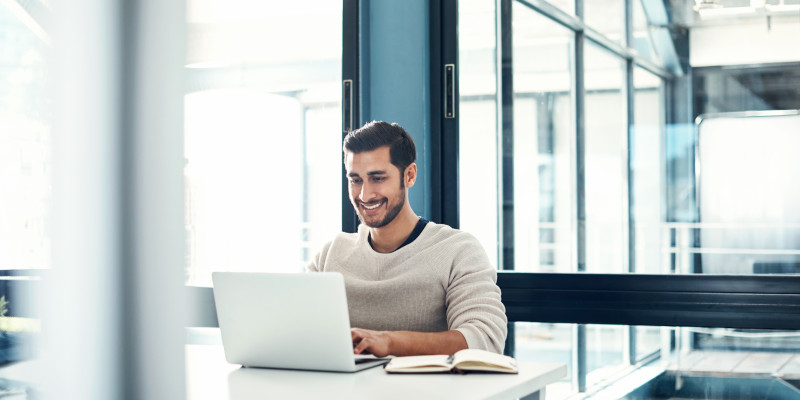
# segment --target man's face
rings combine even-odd
[[[392,222],[402,209],[405,203],[406,191],[402,174],[396,166],[391,163],[389,147],[385,146],[372,151],[357,153],[345,152],[345,164],[346,172],[349,183],[349,196],[359,218],[364,224],[372,228],[380,228]]]

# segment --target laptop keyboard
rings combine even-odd
[[[369,362],[373,362],[381,359],[371,355],[356,355],[355,358],[355,363],[356,365]]]

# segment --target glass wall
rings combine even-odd
[[[665,109],[664,82],[660,77],[636,65],[633,71],[633,120],[630,124],[629,140],[630,182],[631,200],[630,207],[630,237],[632,252],[630,270],[639,273],[651,274],[670,273],[669,254],[663,251],[665,233],[664,222],[664,151]],[[662,340],[667,338],[660,327],[634,327],[632,331],[634,350],[632,355],[634,364],[659,351]]]
[[[478,237],[492,260],[500,263],[498,232],[502,229],[501,222],[503,184],[513,187],[513,204],[526,205],[514,209],[513,225],[516,269],[530,271],[569,271],[571,257],[571,195],[573,111],[572,106],[570,71],[574,64],[571,54],[574,45],[571,31],[518,3],[512,3],[513,27],[511,41],[513,45],[512,67],[513,93],[510,107],[514,113],[512,146],[504,145],[498,132],[499,100],[496,89],[498,80],[496,18],[494,2],[469,0],[459,2],[460,71],[460,186],[461,228],[472,233]],[[513,180],[504,182],[499,165],[502,152],[510,152],[514,171]]]
[[[663,236],[664,207],[663,203],[665,164],[664,130],[665,130],[664,82],[662,78],[636,65],[633,72],[633,120],[630,125],[630,187],[632,192],[631,217],[633,250],[634,256],[632,270],[641,273],[669,273],[669,263],[665,261],[664,255],[661,251]]]
[[[800,137],[800,96],[800,60],[795,43],[784,32],[800,30],[799,5],[797,1],[778,3],[769,2],[738,4],[728,3],[718,8],[703,5],[683,14],[683,24],[691,28],[692,94],[692,144],[696,150],[692,184],[696,195],[692,206],[696,216],[692,223],[676,223],[670,227],[675,238],[673,250],[676,267],[693,273],[750,275],[757,274],[797,274],[800,270],[800,218],[793,205],[799,200],[797,186],[786,183],[796,181],[800,170],[796,151]],[[690,336],[696,348],[711,351],[748,348],[769,351],[798,352],[797,332],[749,331],[715,329],[693,331]],[[766,30],[761,22],[766,17],[771,23]],[[747,37],[743,42],[736,37]]]
[[[624,42],[625,22],[625,0],[587,0],[583,2],[584,10],[583,21],[591,28],[600,33],[608,39],[619,42]]]
[[[657,73],[638,65],[626,55],[578,35],[561,15],[550,15],[528,2],[509,1],[509,13],[501,15],[493,1],[465,0],[459,1],[460,108],[460,194],[461,228],[478,236],[498,268],[526,272],[578,272],[578,252],[583,252],[582,270],[593,273],[662,272],[665,259],[662,247],[663,141],[666,116],[664,83],[669,73]],[[562,398],[578,391],[593,391],[630,371],[638,362],[658,354],[666,334],[660,327],[516,323],[514,327],[514,354],[520,359],[562,362],[568,364],[568,377],[548,390],[548,397]],[[625,31],[623,1],[598,3],[585,1],[584,24],[614,42],[621,42]],[[649,44],[645,21],[639,21],[640,36]],[[575,241],[580,228],[585,229],[582,243]],[[577,208],[583,207],[585,221],[578,220]],[[550,4],[571,13],[566,3]],[[640,5],[637,16],[644,16]],[[580,144],[583,158],[578,160]]]
[[[624,64],[619,57],[587,41],[585,49],[585,189],[586,229],[586,272],[620,273],[627,272],[626,262],[627,192],[627,137],[626,101],[623,89],[624,75]]]
[[[496,133],[498,129],[498,84],[496,18],[495,2],[482,0],[461,0],[458,7],[459,31],[459,89],[460,93],[459,146],[460,228],[472,233],[484,247],[490,259],[496,264],[500,253],[498,236],[499,228],[498,217],[500,210],[498,176],[498,162],[499,142]]]
[[[790,205],[800,201],[800,195],[795,186],[783,183],[797,180],[800,172],[795,151],[798,145],[800,125],[800,99],[790,93],[800,87],[797,70],[798,63],[778,65],[698,68],[693,72],[696,140],[696,180],[698,224],[675,225],[675,235],[689,236],[695,241],[678,252],[681,259],[688,253],[693,254],[684,266],[696,273],[756,274],[797,273],[800,269],[800,216]],[[756,140],[752,132],[759,132]]]
[[[579,398],[642,399],[693,398],[706,399],[755,398],[796,398],[798,391],[792,384],[800,374],[800,354],[784,351],[796,347],[800,333],[795,331],[769,335],[763,334],[758,338],[766,344],[762,349],[750,349],[752,335],[727,335],[724,345],[702,351],[695,350],[692,334],[702,332],[710,333],[708,329],[688,327],[648,327],[660,335],[654,335],[645,343],[651,350],[650,354],[657,354],[662,357],[656,362],[645,365],[622,365],[612,368],[602,358],[590,359],[588,369],[595,371],[605,371],[603,380],[596,373],[597,379],[582,395],[577,395],[569,377],[547,386],[547,399]],[[575,364],[571,354],[570,339],[577,326],[573,324],[553,324],[517,323],[516,327],[518,342],[515,357],[540,362],[554,362],[567,364],[569,372],[575,371]],[[729,377],[739,375],[754,378],[746,384],[738,384]],[[603,326],[589,326],[603,333]],[[675,385],[675,381],[682,379],[684,383]],[[634,327],[621,326],[626,331]],[[607,346],[607,350],[613,350],[613,346]],[[591,383],[594,374],[589,374]]]
[[[660,65],[662,61],[657,51],[650,33],[649,24],[647,16],[640,1],[632,1],[632,7],[633,19],[632,23],[633,25],[632,38],[633,42],[630,46],[642,57],[650,60]]]
[[[274,1],[256,3],[188,0],[187,5],[187,35],[185,117],[185,152],[187,255],[187,284],[210,285],[210,272],[224,270],[251,271],[301,271],[315,251],[341,229],[341,175],[341,126],[340,97],[342,34],[342,1],[320,1],[297,3]]]
[[[800,202],[796,186],[785,184],[800,179],[796,150],[800,145],[798,55],[780,32],[800,27],[795,5],[719,2],[715,5],[673,2],[668,9],[653,2],[581,1],[576,17],[573,2],[483,1],[459,1],[462,106],[461,129],[461,228],[477,233],[500,269],[528,272],[567,272],[657,274],[773,274],[798,272],[800,220],[791,205]],[[740,387],[711,378],[739,371],[756,371],[760,359],[779,365],[793,365],[798,348],[796,331],[525,323],[514,323],[513,352],[520,359],[564,362],[570,375],[548,392],[548,398],[562,398],[577,393],[621,393],[609,390],[638,380],[638,398],[647,398],[688,372],[708,379],[691,383],[708,394],[739,393]],[[753,40],[733,40],[737,35],[762,36],[772,49],[767,53]],[[744,385],[774,384],[775,370],[757,370],[765,380]],[[677,25],[666,43],[661,20],[668,17]],[[477,53],[482,54],[480,74],[471,73]],[[765,16],[775,24],[765,31],[756,21]],[[661,393],[665,396],[691,396],[690,385],[681,392]],[[734,41],[748,53],[714,50],[731,47]],[[486,105],[480,116],[472,111],[477,98]],[[465,11],[481,9],[481,23]],[[753,62],[736,66],[731,54]],[[692,70],[668,60],[700,64]],[[485,176],[480,184],[466,177]],[[475,161],[484,159],[478,176]],[[658,371],[643,379],[648,367]]]
[[[514,224],[514,270],[547,272],[570,271],[571,227],[571,199],[574,194],[571,184],[573,146],[572,133],[574,129],[570,73],[574,63],[571,53],[574,48],[573,37],[570,31],[529,8],[514,2],[512,6],[513,46],[513,184]]]

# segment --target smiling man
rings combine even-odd
[[[374,121],[345,136],[343,148],[350,199],[361,222],[356,234],[341,233],[324,246],[308,266],[309,271],[341,272],[345,279],[355,354],[370,353],[379,356],[392,355],[451,354],[464,348],[476,348],[502,353],[507,331],[505,311],[496,282],[496,272],[478,241],[470,234],[418,217],[411,208],[407,193],[416,181],[417,173],[415,144],[409,134],[400,125]]]

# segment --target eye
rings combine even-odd
[[[376,182],[380,182],[385,180],[387,178],[385,177],[377,177],[377,176],[372,179]]]
[[[359,184],[361,183],[361,179],[357,178],[351,178],[350,181],[351,184]]]

